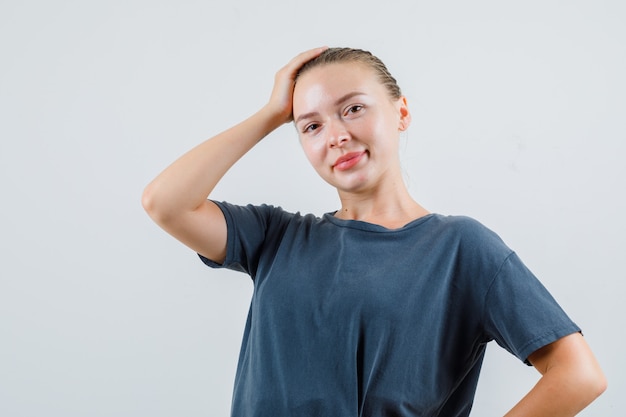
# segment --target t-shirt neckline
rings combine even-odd
[[[394,229],[390,229],[380,225],[359,220],[348,220],[335,217],[336,211],[324,213],[323,219],[337,226],[350,228],[367,231],[386,233],[396,233],[416,227],[436,216],[436,213],[430,213],[410,221],[402,227]]]

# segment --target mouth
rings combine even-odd
[[[361,151],[359,152],[351,152],[343,155],[338,158],[333,165],[334,170],[344,171],[350,169],[360,161],[366,153],[366,151]]]

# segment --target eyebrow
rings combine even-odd
[[[346,94],[335,101],[334,105],[338,105],[356,96],[366,94],[364,93],[359,91],[355,91]],[[295,121],[295,124],[298,124],[301,120],[305,119],[310,118],[319,114],[319,113],[315,111],[316,112],[311,112],[300,115]]]

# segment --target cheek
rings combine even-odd
[[[399,139],[400,134],[399,125],[399,121],[396,121],[393,114],[389,114],[386,118],[380,118],[374,122],[371,126],[372,132],[375,132],[376,137],[386,142]]]
[[[324,160],[325,156],[325,147],[322,140],[312,139],[301,139],[301,145],[306,157],[313,166],[316,167],[322,164]]]

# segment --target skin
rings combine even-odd
[[[543,375],[535,386],[505,417],[538,416],[567,417],[576,415],[606,390],[607,382],[603,373],[591,350],[580,333],[576,333],[558,340],[536,351],[529,357],[529,362]]]
[[[341,218],[365,221],[389,228],[398,228],[428,212],[411,198],[403,182],[398,157],[398,142],[400,133],[409,127],[411,119],[406,98],[392,99],[371,70],[362,64],[354,63],[331,64],[310,69],[295,82],[298,69],[306,62],[320,54],[326,48],[317,48],[299,54],[276,74],[269,102],[249,118],[197,146],[172,163],[145,188],[142,198],[144,209],[158,225],[193,250],[217,262],[223,262],[226,255],[227,228],[225,219],[220,209],[207,198],[225,173],[246,153],[268,134],[283,124],[295,120],[304,152],[314,168],[322,178],[337,189],[342,208],[334,214]],[[582,336],[577,333],[563,338],[534,352],[528,359],[542,375],[536,386],[505,416],[562,417],[575,415],[606,389],[606,380],[593,354]],[[341,161],[345,155],[358,155],[357,161]]]
[[[380,84],[374,71],[364,64],[351,62],[331,64],[314,68],[301,76],[296,84],[293,97],[293,112],[302,147],[308,159],[321,178],[336,188],[342,205],[335,215],[342,218],[365,221],[391,228],[401,227],[411,221],[428,213],[409,194],[403,181],[398,150],[400,132],[406,130],[410,124],[411,118],[405,97],[395,100],[391,99],[385,87]],[[352,160],[337,164],[341,157],[355,155]]]

